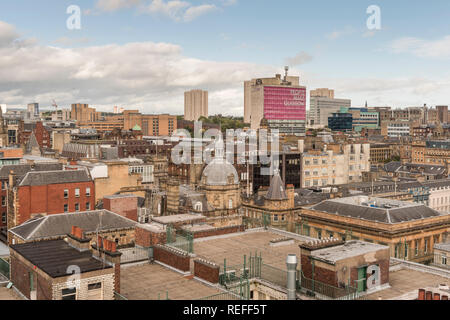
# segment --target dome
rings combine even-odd
[[[137,124],[133,127],[133,129],[131,130],[136,131],[142,131],[141,127]]]
[[[239,184],[238,174],[234,166],[222,158],[215,158],[211,163],[207,165],[203,172],[202,176],[202,180],[204,184],[212,186],[224,186],[230,184],[229,179],[232,176],[233,179],[231,184],[235,184]]]

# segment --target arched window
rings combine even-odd
[[[197,202],[194,207],[195,210],[198,211],[202,211],[202,204],[201,202]]]
[[[229,209],[232,209],[233,207],[233,200],[231,199],[229,199]]]

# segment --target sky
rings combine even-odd
[[[336,98],[352,99],[352,106],[387,106],[397,107],[450,104],[450,0],[419,1],[415,0],[309,0],[169,0],[16,0],[0,2],[0,102],[11,107],[23,107],[32,102],[39,102],[41,109],[50,108],[54,99],[60,108],[67,108],[73,103],[87,103],[103,111],[112,111],[114,106],[140,110],[150,114],[162,113],[183,114],[184,91],[192,89],[209,90],[209,113],[243,116],[243,82],[252,78],[269,77],[282,73],[285,65],[290,65],[290,75],[300,75],[300,83],[309,90],[326,87],[334,89]],[[366,9],[374,4],[380,8],[380,30],[368,30],[367,21],[373,14]],[[68,8],[74,5],[80,7],[80,29],[68,29],[66,20],[74,21]]]

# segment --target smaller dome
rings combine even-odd
[[[134,131],[142,131],[141,127],[137,124],[131,129]]]

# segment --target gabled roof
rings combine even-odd
[[[280,176],[278,171],[277,170],[271,180],[270,186],[265,197],[266,199],[271,200],[284,200],[288,199],[285,189],[284,184]]]
[[[69,267],[75,265],[80,268],[81,273],[111,268],[113,267],[98,260],[93,257],[91,251],[81,252],[71,246],[63,240],[53,240],[51,241],[42,241],[22,244],[12,245],[10,247],[34,265],[49,275],[53,278],[64,277],[72,274],[72,272],[68,273]]]
[[[71,213],[57,214],[31,219],[24,223],[9,230],[12,233],[26,241],[37,240],[37,239],[61,237],[71,233],[72,226],[78,226],[85,232],[95,232],[99,227],[99,231],[115,230],[133,228],[137,223],[116,213],[106,210],[91,211]]]
[[[53,184],[73,183],[86,182],[92,181],[91,177],[86,170],[59,170],[61,171],[56,171],[28,172],[23,179],[19,185],[20,186],[33,186]]]

